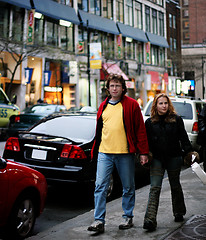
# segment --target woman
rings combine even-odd
[[[159,93],[154,99],[151,110],[151,117],[145,122],[150,150],[153,156],[153,158],[150,169],[150,176],[151,184],[149,198],[144,220],[143,228],[153,232],[156,229],[157,223],[156,219],[159,202],[160,193],[165,170],[167,170],[171,191],[173,212],[176,222],[180,222],[183,221],[186,210],[182,188],[180,182],[180,175],[181,167],[183,162],[182,157],[182,153],[186,154],[192,151],[192,147],[187,135],[182,118],[176,114],[171,101],[167,95],[163,93]]]

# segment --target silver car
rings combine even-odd
[[[184,122],[185,128],[187,132],[189,138],[194,150],[198,151],[201,147],[197,144],[198,128],[198,115],[201,111],[203,107],[204,104],[206,104],[204,101],[195,99],[191,99],[175,97],[174,98],[170,98],[174,106],[177,113],[177,114],[181,116]],[[143,111],[142,112],[144,120],[145,120],[150,116],[150,112],[153,100],[152,98],[146,105]]]

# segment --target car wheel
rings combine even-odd
[[[36,218],[35,206],[34,201],[31,193],[30,197],[29,195],[24,195],[19,198],[16,203],[12,211],[9,222],[8,227],[14,236],[19,239],[22,239],[28,236],[31,232],[34,226]]]

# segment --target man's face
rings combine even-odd
[[[114,101],[121,99],[122,93],[124,89],[123,89],[122,85],[119,80],[111,80],[109,85],[109,89],[108,89],[111,96],[111,100],[115,100]]]

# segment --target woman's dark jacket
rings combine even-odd
[[[152,123],[151,118],[147,119],[145,123],[150,150],[152,153],[154,158],[158,159],[162,161],[168,160],[170,158],[184,155],[192,151],[192,147],[185,129],[183,120],[180,116],[174,115],[173,117],[174,121],[170,120],[172,119],[166,120],[165,116],[161,116],[159,117],[159,121],[153,122]]]

